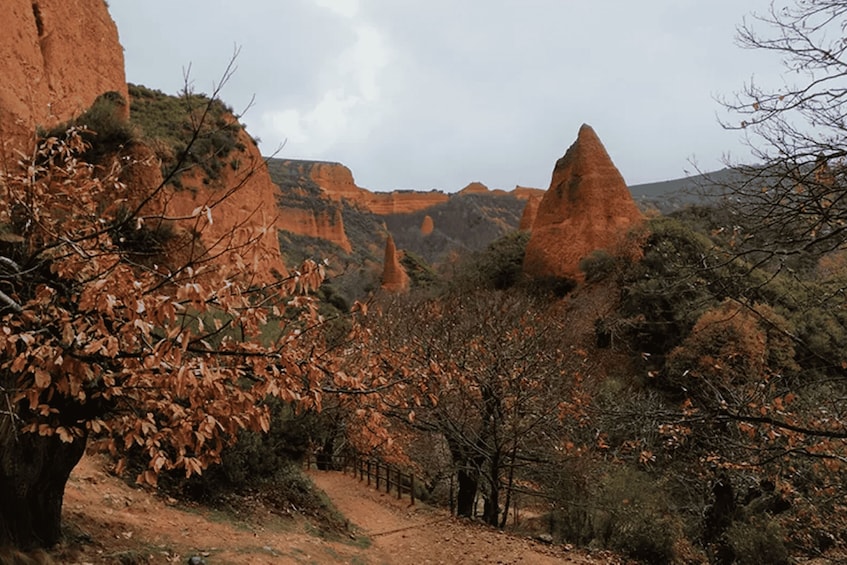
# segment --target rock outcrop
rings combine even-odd
[[[510,192],[517,198],[527,200],[531,197],[535,196],[539,198],[539,201],[542,198],[546,191],[542,189],[530,187],[526,187],[518,185]]]
[[[329,199],[338,201],[345,200],[377,215],[385,215],[403,213],[413,213],[436,205],[449,199],[448,195],[438,191],[432,191],[426,192],[406,190],[387,192],[372,192],[364,188],[358,187],[349,168],[339,163],[300,161],[288,161],[304,170]]]
[[[400,262],[393,238],[388,234],[385,251],[382,281],[381,287],[385,290],[392,292],[402,292],[408,290],[410,281],[408,275]]]
[[[477,181],[469,183],[469,184],[459,191],[459,194],[484,194],[490,192],[487,186]]]
[[[429,215],[425,215],[420,228],[422,235],[427,236],[431,234],[434,230],[434,223],[432,217]]]
[[[316,209],[287,207],[284,198],[279,205],[280,209],[279,228],[296,234],[326,240],[338,245],[342,250],[348,254],[352,252],[352,246],[345,231],[342,213],[340,207],[336,207],[329,210],[316,211]]]
[[[3,3],[4,33],[0,34],[0,108],[0,139],[18,146],[30,139],[37,126],[49,127],[68,120],[88,109],[99,95],[113,90],[128,100],[123,53],[116,27],[110,16],[105,2],[98,0],[8,0]]]
[[[527,200],[519,225],[519,230],[524,231],[530,231],[537,215],[539,205],[542,197],[538,196],[532,195]]]
[[[430,191],[426,192],[407,190],[382,193],[382,192],[369,193],[365,202],[365,208],[377,215],[406,214],[425,210],[449,200],[449,195],[439,191]]]
[[[603,249],[613,252],[620,238],[628,229],[642,221],[642,216],[634,202],[623,178],[591,126],[583,125],[575,142],[555,165],[550,186],[540,203],[527,247],[524,262],[524,271],[531,276],[549,276],[573,278],[579,280],[583,279],[578,262],[594,250]]]
[[[339,200],[345,198],[353,202],[358,202],[364,200],[364,190],[358,187],[355,183],[352,173],[349,168],[339,163],[321,162],[316,162],[311,167],[309,173],[313,181],[331,198],[335,200]]]
[[[201,239],[211,256],[219,254],[227,247],[236,247],[255,241],[254,253],[247,253],[242,259],[230,253],[221,254],[220,260],[231,263],[246,260],[252,263],[244,266],[260,274],[258,282],[271,282],[275,272],[284,276],[287,272],[279,247],[278,230],[283,228],[278,203],[280,195],[279,187],[273,183],[258,149],[244,130],[240,130],[237,141],[241,147],[238,157],[242,165],[236,170],[230,167],[223,167],[219,178],[211,182],[198,170],[181,175],[182,190],[169,191],[166,212],[168,216],[181,217],[190,216],[209,207],[211,219],[201,217],[187,222],[201,232]]]

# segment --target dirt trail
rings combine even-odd
[[[57,564],[98,565],[121,563],[186,563],[189,556],[202,555],[208,565],[285,565],[302,564],[327,565],[343,563],[360,565],[453,564],[546,564],[597,565],[616,562],[599,557],[592,559],[582,554],[513,537],[482,526],[451,517],[448,512],[419,503],[413,506],[407,501],[381,493],[350,476],[334,472],[312,472],[311,477],[347,518],[358,535],[340,541],[323,539],[300,517],[283,518],[259,507],[250,509],[241,520],[200,506],[189,506],[130,486],[102,470],[104,461],[86,456],[74,471],[66,489],[64,508],[65,530],[71,540],[53,554]]]
[[[194,507],[166,499],[144,490],[133,488],[102,470],[103,461],[86,455],[73,472],[66,489],[63,514],[66,534],[78,541],[60,549],[54,557],[58,563],[79,564],[150,563],[186,563],[189,556],[202,555],[208,565],[272,565],[358,563],[368,563],[368,549],[359,544],[325,540],[309,530],[304,521],[297,519],[286,519],[270,513],[246,516],[242,521],[200,506]]]
[[[338,472],[312,472],[312,479],[329,497],[340,511],[360,529],[361,534],[372,540],[372,551],[367,562],[376,565],[465,564],[531,564],[535,565],[562,564],[596,565],[609,562],[593,560],[584,555],[514,537],[498,531],[452,517],[447,511],[419,503],[411,506],[408,499],[397,500],[396,496],[377,491],[352,477]]]

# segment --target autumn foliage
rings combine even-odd
[[[308,292],[320,286],[324,269],[310,260],[286,279],[257,288],[251,268],[265,263],[261,256],[270,252],[257,244],[262,233],[246,226],[209,252],[201,239],[203,227],[214,222],[215,204],[198,208],[189,217],[169,218],[167,188],[161,184],[140,195],[138,188],[119,180],[131,157],[119,153],[94,165],[81,159],[87,148],[79,129],[71,128],[66,134],[41,140],[31,155],[20,155],[17,163],[8,163],[0,181],[4,197],[0,203],[0,268],[2,272],[0,303],[0,446],[6,455],[0,468],[0,506],[17,513],[38,496],[36,485],[52,466],[47,452],[30,478],[18,476],[18,449],[90,443],[117,456],[135,450],[149,463],[137,480],[153,485],[162,470],[179,470],[189,476],[220,460],[221,448],[233,441],[240,429],[268,430],[269,415],[263,399],[274,396],[301,408],[319,407],[321,374],[312,362],[303,334],[318,320]],[[36,534],[36,540],[6,524],[0,530],[5,538],[24,543],[52,543],[56,532]],[[136,244],[154,231],[163,247]],[[72,468],[82,451],[75,448],[66,468]]]

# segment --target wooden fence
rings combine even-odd
[[[402,498],[404,494],[409,496],[411,504],[415,504],[415,491],[416,479],[414,474],[405,472],[398,468],[375,459],[368,459],[357,457],[350,457],[336,456],[321,458],[319,466],[318,457],[310,454],[306,459],[306,469],[328,467],[326,470],[337,470],[357,476],[361,482],[366,481],[368,486],[373,486],[378,490],[383,490],[387,493],[395,492],[398,499]]]

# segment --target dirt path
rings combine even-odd
[[[448,512],[419,503],[413,506],[376,490],[348,475],[332,472],[313,472],[312,478],[350,522],[359,535],[341,540],[328,540],[321,537],[300,517],[283,518],[259,507],[250,509],[242,519],[197,506],[188,506],[130,486],[104,471],[102,460],[86,456],[74,471],[66,489],[63,514],[65,531],[71,540],[53,554],[56,563],[83,565],[166,563],[184,564],[193,555],[203,556],[208,565],[329,565],[342,563],[360,565],[479,564],[548,564],[597,565],[617,562],[609,558],[596,557],[592,559],[582,554],[513,537],[482,526],[453,518]]]
[[[240,520],[204,507],[189,507],[133,487],[102,471],[102,461],[86,456],[73,472],[66,489],[63,513],[65,532],[78,541],[60,549],[54,557],[61,564],[170,563],[185,564],[190,556],[199,555],[204,557],[208,565],[283,565],[304,564],[327,565],[341,563],[369,563],[367,547],[352,540],[347,543],[326,540],[312,532],[302,520],[282,518],[270,513]]]
[[[367,562],[376,565],[463,564],[562,564],[597,565],[610,562],[594,560],[580,554],[518,538],[475,524],[452,517],[448,512],[421,504],[411,506],[408,499],[398,501],[395,496],[379,492],[350,476],[335,472],[315,472],[310,475],[316,484],[326,493],[340,511],[358,527],[363,535],[371,539],[373,546]]]

